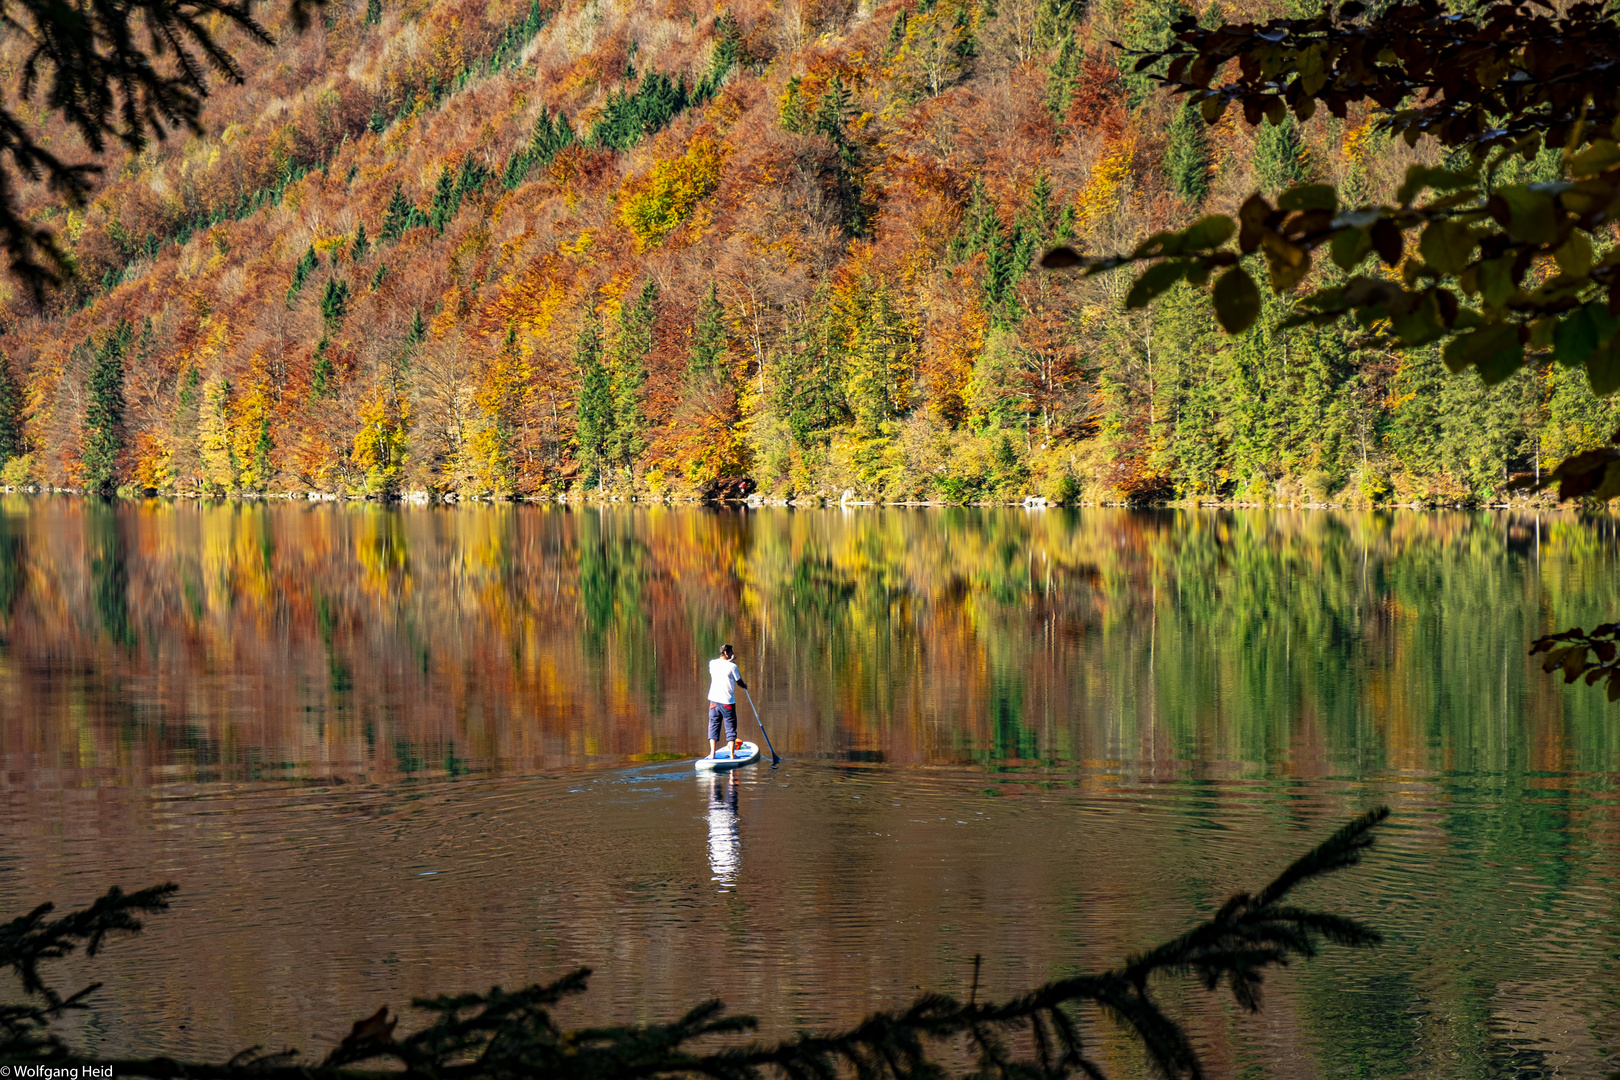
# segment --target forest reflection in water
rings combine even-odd
[[[930,987],[960,991],[973,953],[986,954],[986,989],[1002,994],[1119,959],[1265,877],[1351,812],[1384,800],[1397,815],[1374,861],[1315,893],[1390,935],[1380,951],[1326,956],[1277,980],[1260,1019],[1244,1019],[1192,988],[1180,995],[1211,1061],[1228,1074],[1409,1076],[1591,1073],[1620,1045],[1617,784],[1620,726],[1600,694],[1550,680],[1524,652],[1535,635],[1620,613],[1614,522],[1566,515],[1165,511],[705,511],[688,509],[144,503],[0,499],[1,900],[14,912],[41,899],[82,902],[101,886],[178,879],[185,899],[97,966],[109,983],[83,1035],[106,1051],[227,1054],[255,1042],[323,1046],[386,1000],[547,977],[578,963],[596,967],[592,1005],[616,1019],[664,1019],[711,992],[760,1016],[768,1032],[853,1019]],[[732,641],[785,765],[695,779],[688,760],[704,751],[705,660]]]

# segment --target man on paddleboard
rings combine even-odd
[[[737,729],[735,701],[735,688],[739,686],[747,690],[747,683],[741,679],[739,670],[733,659],[733,648],[729,643],[722,646],[719,657],[710,661],[711,685],[709,691],[708,736],[710,744],[709,756],[713,757],[723,726],[726,739],[735,755],[741,745]]]

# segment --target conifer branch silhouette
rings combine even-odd
[[[938,1051],[964,1049],[974,1065],[960,1080],[1104,1080],[1102,1068],[1088,1056],[1078,1008],[1091,1005],[1132,1029],[1157,1074],[1197,1080],[1205,1075],[1193,1044],[1152,995],[1155,976],[1194,974],[1211,991],[1226,983],[1242,1009],[1258,1011],[1264,971],[1316,955],[1321,942],[1363,948],[1381,941],[1378,932],[1350,918],[1284,903],[1299,885],[1357,864],[1389,810],[1381,807],[1354,819],[1293,863],[1259,893],[1234,895],[1209,920],[1105,973],[1056,980],[1007,1002],[980,1003],[976,976],[967,1003],[936,992],[921,995],[904,1009],[876,1012],[845,1032],[805,1033],[780,1042],[706,1051],[691,1045],[708,1037],[743,1034],[757,1027],[753,1016],[728,1014],[719,1000],[705,1001],[672,1023],[561,1029],[551,1015],[556,1004],[585,992],[590,971],[584,967],[552,982],[517,990],[416,999],[412,1005],[433,1017],[426,1027],[399,1040],[387,1007],[355,1023],[351,1032],[316,1065],[298,1064],[296,1051],[262,1054],[255,1046],[222,1064],[184,1063],[166,1058],[135,1060],[92,1059],[73,1054],[47,1030],[64,1008],[80,1008],[93,986],[61,999],[39,977],[38,962],[65,955],[81,941],[93,952],[109,932],[140,929],[132,913],[161,910],[175,886],[165,885],[127,896],[113,889],[91,908],[43,925],[47,904],[0,931],[0,964],[18,972],[26,994],[45,1003],[0,1007],[0,1062],[111,1065],[114,1077],[184,1080],[504,1080],[542,1076],[552,1080],[649,1080],[704,1076],[713,1080],[943,1080],[951,1074]]]

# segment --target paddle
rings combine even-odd
[[[747,687],[744,687],[745,693],[755,714],[757,722],[771,752],[773,767],[779,764],[781,760],[774,750],[768,735],[764,727],[756,706]]]

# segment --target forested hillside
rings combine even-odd
[[[280,43],[270,49],[220,27],[248,76],[208,99],[204,136],[173,135],[134,157],[108,152],[103,187],[84,211],[69,211],[41,186],[20,192],[27,213],[57,231],[79,273],[41,312],[20,285],[5,287],[0,442],[5,482],[206,493],[261,492],[694,495],[718,477],[750,476],[765,495],[964,501],[1023,497],[1473,502],[1498,498],[1509,475],[1606,439],[1620,418],[1576,370],[1532,366],[1496,388],[1446,372],[1435,349],[1397,355],[1352,328],[1279,330],[1287,298],[1270,300],[1260,325],[1239,339],[1222,335],[1200,296],[1174,293],[1148,310],[1125,310],[1126,275],[1086,278],[1032,269],[1049,244],[1114,251],[1211,209],[1313,178],[1337,184],[1346,200],[1380,197],[1425,150],[1373,134],[1364,115],[1248,127],[1232,112],[1212,127],[1155,88],[1118,49],[1162,45],[1178,0],[784,0],[616,2],[612,0],[338,0],[302,35],[263,8]],[[1251,1],[1198,13],[1209,21],[1303,12]],[[13,103],[26,49],[10,37],[0,54]],[[37,132],[83,158],[59,120],[35,106]],[[1555,155],[1512,168],[1552,176]]]

